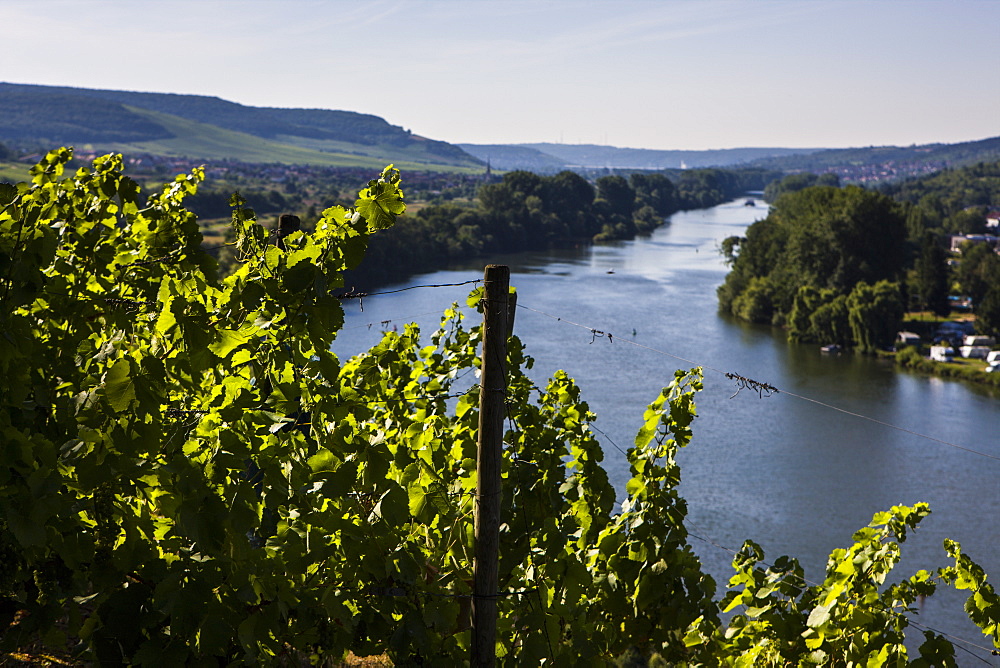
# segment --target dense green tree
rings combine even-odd
[[[940,227],[940,218],[935,216],[933,210],[923,206],[915,205],[906,205],[906,224],[908,241],[915,246],[919,246],[924,239],[926,234],[934,228]]]
[[[823,186],[840,187],[841,185],[840,177],[836,173],[828,172],[822,174],[817,178],[816,185]]]
[[[677,198],[683,208],[701,208],[712,206],[711,202],[720,202],[725,200],[727,192],[731,192],[730,174],[717,169],[696,169],[683,171],[677,183]]]
[[[629,178],[629,184],[635,193],[636,203],[636,208],[647,206],[651,207],[657,215],[664,217],[676,211],[676,189],[674,185],[666,176],[656,173],[633,173]]]
[[[986,208],[981,206],[969,207],[956,212],[946,218],[943,223],[944,230],[949,233],[966,235],[973,234],[983,234],[986,230]]]
[[[798,341],[824,343],[834,343],[847,346],[852,345],[854,341],[848,317],[847,296],[832,289],[818,289],[809,285],[800,287],[795,297],[792,310],[788,318],[787,324],[790,338]]]
[[[923,310],[930,310],[938,316],[947,316],[950,312],[949,294],[950,290],[950,272],[947,264],[948,256],[940,241],[936,235],[927,232],[924,237],[915,266],[915,280],[914,291]]]
[[[520,210],[524,204],[524,200],[529,196],[534,194],[541,182],[541,178],[532,173],[523,171],[516,171],[505,174],[501,183],[483,185],[478,192],[478,198],[484,209],[491,212]]]
[[[847,297],[848,318],[854,344],[861,352],[873,353],[880,348],[888,347],[894,340],[906,308],[900,296],[900,284],[884,281],[880,281],[873,285],[860,281]]]
[[[595,188],[579,174],[569,171],[564,171],[544,180],[542,190],[546,212],[557,216],[564,231],[561,236],[579,238],[594,235],[593,211],[592,207],[595,197]]]
[[[980,302],[976,305],[975,310],[977,319],[976,324],[976,328],[979,333],[1000,338],[1000,280],[989,288]]]
[[[854,187],[843,189],[818,187],[805,192],[805,197],[791,198],[788,206],[777,205],[778,216],[794,229],[789,243],[793,254],[800,245],[804,253],[797,264],[798,268],[810,275],[813,280],[846,292],[860,281],[874,281],[897,278],[903,268],[905,257],[905,222],[897,205],[889,198]],[[830,245],[824,253],[823,244]]]
[[[964,295],[971,297],[974,306],[980,302],[991,287],[1000,284],[1000,258],[987,243],[966,243],[962,248],[956,272],[958,282]]]
[[[772,307],[772,321],[783,323],[793,311],[795,299],[801,287],[809,286],[818,290],[831,289],[837,294],[849,294],[859,282],[876,283],[883,280],[899,280],[904,270],[906,226],[900,208],[887,197],[855,187],[838,188],[815,186],[783,195],[766,218],[751,225],[745,237],[725,239],[721,247],[732,267],[718,293],[721,308],[743,318],[752,312],[757,320],[766,313],[764,295]],[[796,332],[800,331],[809,316],[803,303],[797,314]],[[752,286],[755,293],[750,300],[739,298]]]
[[[732,313],[737,317],[752,323],[770,323],[774,315],[774,306],[771,299],[772,290],[769,286],[769,281],[767,277],[754,277],[750,281],[748,286],[734,300],[732,306]]]
[[[662,218],[651,205],[645,205],[638,209],[633,216],[633,223],[637,233],[646,233],[650,232],[664,222]]]
[[[620,176],[603,176],[596,180],[597,196],[596,202],[603,205],[610,215],[630,218],[636,203],[636,194],[626,179]]]
[[[782,194],[796,192],[814,186],[825,186],[840,187],[840,180],[836,174],[830,173],[819,175],[809,172],[788,175],[781,180],[774,180],[764,188],[764,200],[773,204]]]
[[[792,340],[803,341],[815,340],[815,333],[812,327],[811,318],[814,313],[823,303],[819,289],[811,285],[803,285],[798,290],[794,299],[792,308],[787,321],[789,336]]]
[[[949,225],[956,231],[973,231],[978,230],[980,207],[996,206],[1000,199],[1000,162],[974,164],[960,169],[945,169],[924,177],[881,186],[880,190],[899,201],[916,205],[927,214],[935,227],[940,227],[947,218],[954,217]],[[953,217],[971,207],[969,213]]]
[[[848,295],[838,294],[833,290],[827,289],[820,292],[820,298],[822,302],[811,315],[809,319],[811,336],[813,341],[821,343],[833,343],[844,346],[855,345],[849,319]]]

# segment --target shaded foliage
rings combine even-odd
[[[951,309],[948,297],[950,292],[950,272],[947,264],[948,254],[937,237],[930,233],[926,233],[921,245],[915,265],[915,279],[913,287],[914,294],[923,310],[929,310],[939,316],[947,316]]]

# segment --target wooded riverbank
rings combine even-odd
[[[760,190],[779,173],[757,169],[737,170],[702,169],[683,172],[675,182],[658,172],[600,176],[593,184],[577,173],[565,171],[553,176],[541,176],[525,171],[508,172],[500,182],[481,186],[471,207],[450,203],[421,207],[415,214],[402,216],[395,227],[371,237],[364,263],[348,273],[347,282],[361,290],[403,280],[414,274],[441,269],[458,262],[499,254],[581,246],[596,241],[626,240],[648,233],[663,224],[665,218],[677,212],[715,206],[753,190]]]

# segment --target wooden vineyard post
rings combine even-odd
[[[286,250],[284,242],[284,238],[295,232],[300,231],[301,227],[301,222],[299,217],[291,214],[282,214],[279,218],[279,223],[277,232],[275,245],[282,250]]]
[[[484,275],[484,295],[482,300],[484,315],[477,468],[477,480],[475,524],[474,580],[472,606],[472,666],[494,666],[496,657],[496,633],[502,448],[506,410],[506,367],[508,328],[509,267],[502,265],[487,265]]]

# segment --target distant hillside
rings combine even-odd
[[[565,169],[592,169],[596,168],[658,170],[742,165],[759,158],[794,155],[812,152],[820,149],[747,148],[694,151],[688,150],[659,150],[590,145],[576,145],[545,143],[534,144],[492,145],[460,144],[465,151],[482,160],[489,160],[494,168],[503,170],[518,169],[549,173]]]
[[[418,164],[428,168],[441,167],[482,169],[482,163],[454,145],[417,136],[376,116],[346,111],[250,107],[214,97],[0,83],[0,142],[21,146],[90,145],[97,149],[142,150],[165,155],[183,155],[196,158],[224,158],[260,162],[295,162],[306,164],[365,165],[389,161]],[[186,133],[196,127],[197,142]]]
[[[129,110],[120,103],[65,92],[61,89],[40,90],[36,87],[18,86],[0,83],[0,140],[15,145],[31,142],[73,142],[92,143],[141,141],[173,138],[171,132],[159,124]]]
[[[968,208],[982,208],[978,213],[973,213],[971,218],[966,215],[963,221],[972,221],[979,215],[978,224],[985,225],[985,213],[1000,206],[1000,160],[992,162],[981,162],[959,168],[939,171],[931,175],[883,185],[879,190],[898,200],[921,205],[929,220],[947,218],[961,212],[969,215]],[[953,228],[949,230],[964,233],[983,230],[965,230]]]
[[[660,171],[689,168],[751,166],[786,172],[836,173],[844,182],[885,182],[926,174],[945,168],[1000,160],[1000,137],[971,142],[903,147],[890,146],[843,149],[744,148],[690,151],[537,143],[505,145],[453,144],[416,135],[377,116],[346,111],[245,106],[216,97],[0,83],[0,143],[32,151],[66,144],[93,151],[115,151],[204,160],[226,159],[243,162],[377,168],[391,162],[406,170],[481,172],[487,162],[497,171],[523,169],[546,175],[569,169],[586,173],[604,169]]]
[[[461,148],[471,155],[483,161],[488,162],[493,169],[504,171],[519,170],[526,170],[541,174],[552,174],[569,168],[571,166],[563,160],[537,149],[519,145],[502,145],[458,144]]]
[[[891,146],[839,149],[744,148],[697,151],[650,150],[593,145],[571,145],[547,143],[496,145],[461,144],[462,149],[481,160],[489,160],[492,168],[502,170],[523,169],[540,173],[553,173],[565,169],[581,171],[599,169],[625,170],[636,169],[660,171],[689,168],[749,166],[792,173],[796,172],[835,173],[845,182],[884,182],[932,173],[944,168],[1000,160],[1000,137],[971,142],[900,147]]]
[[[777,157],[809,153],[820,149],[752,148],[742,148],[711,150],[657,150],[634,148],[622,148],[594,145],[573,145],[546,143],[520,145],[541,151],[576,166],[594,168],[607,167],[613,169],[630,168],[656,170],[671,168],[723,167],[744,164],[757,159],[768,157]]]
[[[843,180],[862,182],[873,181],[882,182],[929,174],[950,167],[960,167],[981,162],[994,162],[1000,160],[1000,136],[982,140],[950,144],[930,144],[905,147],[887,146],[840,149],[827,149],[803,155],[758,159],[752,165],[791,172],[837,173]]]

